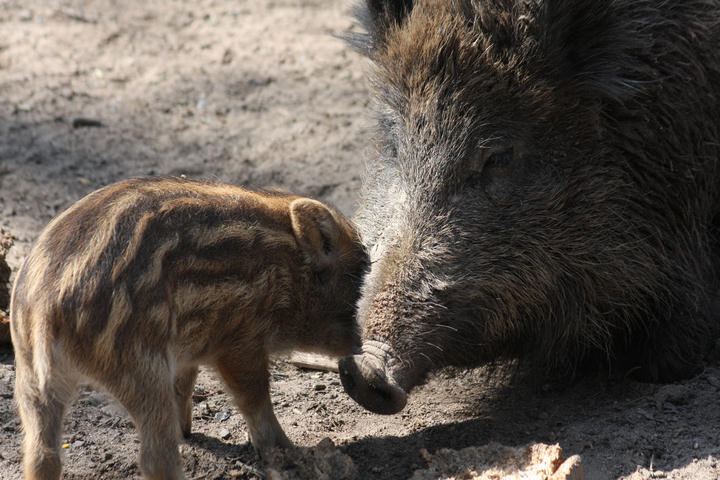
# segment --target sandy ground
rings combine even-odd
[[[83,195],[112,181],[143,174],[170,174],[256,186],[275,185],[331,202],[350,215],[354,209],[365,159],[371,156],[365,61],[333,36],[352,28],[348,3],[328,0],[172,0],[0,0],[0,225],[17,236],[8,262],[15,271],[45,223]],[[383,418],[363,410],[344,395],[336,374],[301,370],[281,360],[273,368],[273,398],[280,422],[297,445],[314,446],[327,436],[355,461],[360,479],[406,479],[425,465],[420,452],[498,442],[512,446],[532,442],[559,443],[567,455],[581,454],[587,480],[665,478],[709,480],[720,478],[720,345],[704,372],[691,380],[665,386],[589,378],[561,387],[503,364],[495,370],[442,371],[416,391],[403,413]],[[85,388],[66,418],[64,479],[138,478],[136,430],[120,406],[103,394]],[[245,425],[211,372],[203,372],[194,395],[194,436],[182,445],[185,470],[190,479],[261,478],[261,464],[247,443]],[[12,403],[13,357],[10,348],[0,349],[0,479],[20,477],[19,428]]]

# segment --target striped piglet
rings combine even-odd
[[[140,468],[145,478],[174,479],[184,478],[177,446],[180,434],[191,434],[191,396],[200,363],[212,365],[223,379],[247,422],[251,442],[261,454],[274,446],[291,445],[275,417],[269,395],[268,355],[296,349],[346,355],[358,339],[353,316],[361,277],[369,262],[354,226],[339,213],[317,201],[276,191],[250,191],[234,186],[172,178],[144,178],[121,182],[89,194],[51,222],[41,235],[15,280],[11,305],[11,328],[16,357],[15,395],[24,431],[24,468],[26,479],[58,479],[61,473],[60,448],[63,414],[81,379],[94,381],[118,399],[131,414],[140,434]]]

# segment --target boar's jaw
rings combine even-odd
[[[398,383],[394,374],[394,366],[396,360],[386,343],[375,341],[366,341],[363,346],[361,354],[348,356],[341,359],[338,364],[341,380],[345,391],[359,404],[368,410],[380,414],[393,414],[402,410],[407,402],[407,393]]]

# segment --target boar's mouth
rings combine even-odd
[[[341,359],[338,365],[342,384],[346,392],[358,403],[368,410],[380,414],[393,414],[402,410],[407,402],[407,394],[397,383],[390,367],[393,362],[393,358],[387,346],[383,342],[369,341],[364,344],[361,354],[348,356]]]

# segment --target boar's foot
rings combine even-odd
[[[361,354],[342,358],[339,362],[339,370],[343,386],[346,391],[354,400],[367,409],[377,414],[393,414],[402,410],[406,404],[407,398],[406,392],[399,386],[391,372],[394,359],[388,346],[381,342],[369,341],[364,343]]]

